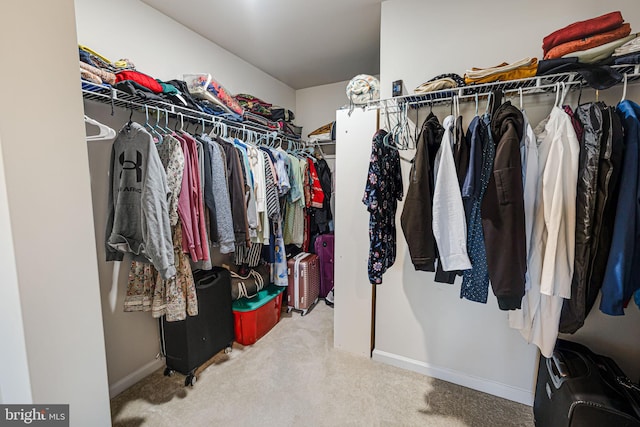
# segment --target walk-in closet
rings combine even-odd
[[[638,151],[640,98],[640,5],[622,1],[461,2],[457,4],[395,0],[296,2],[125,0],[10,0],[0,5],[0,94],[0,342],[0,423],[63,416],[70,426],[141,426],[198,425],[277,426],[312,425],[574,426],[616,419],[640,426],[640,269]],[[567,392],[575,378],[600,389]]]

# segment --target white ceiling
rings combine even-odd
[[[295,89],[304,88],[347,80],[360,73],[379,74],[380,20],[380,5],[382,0],[153,0],[141,0],[147,4]]]

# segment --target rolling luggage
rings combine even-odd
[[[334,234],[321,234],[315,239],[314,248],[319,260],[320,268],[320,287],[319,298],[325,298],[334,286]]]
[[[583,345],[559,339],[551,358],[540,357],[534,404],[535,426],[540,427],[590,427],[613,426],[640,427],[640,388],[636,385],[632,384],[612,359],[593,353]]]
[[[193,271],[198,303],[198,316],[187,316],[186,320],[175,322],[167,322],[164,317],[160,319],[160,332],[162,351],[166,359],[165,375],[169,376],[175,371],[186,374],[185,385],[194,385],[196,381],[195,370],[205,362],[223,349],[229,353],[234,339],[234,320],[232,310],[230,275],[229,270],[214,266],[212,270],[197,270]]]
[[[318,257],[314,254],[306,253],[303,252],[288,260],[288,285],[287,296],[288,312],[294,309],[302,311],[301,315],[305,315],[308,311],[318,300],[320,288],[320,277]]]

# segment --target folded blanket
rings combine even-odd
[[[571,53],[590,49],[596,47],[627,37],[631,32],[631,28],[630,24],[626,23],[619,27],[610,31],[589,36],[576,40],[569,41],[555,47],[548,51],[544,58],[547,59],[559,58]]]
[[[127,80],[132,80],[140,85],[145,87],[155,93],[159,93],[163,92],[162,86],[153,78],[137,71],[125,70],[116,73],[116,81],[119,82]]]
[[[640,37],[636,37],[621,46],[615,49],[612,56],[621,56],[640,51]]]
[[[465,73],[465,84],[476,84],[487,83],[497,81],[504,81],[532,77],[536,75],[538,62],[536,58],[525,58],[511,64],[505,62],[494,67],[484,69],[480,68],[473,68]]]
[[[563,58],[572,57],[577,57],[580,63],[595,63],[609,58],[616,48],[621,46],[636,37],[638,34],[633,34],[621,39],[620,39],[589,49],[582,51],[573,52],[563,56]]]
[[[116,84],[116,76],[112,73],[93,66],[80,60],[79,64],[81,69],[99,77],[103,82],[112,85]]]
[[[80,67],[80,70],[81,78],[88,81],[102,86],[103,82],[101,78],[95,74],[89,71],[85,70]]]
[[[542,46],[544,55],[546,60],[547,54],[552,48],[567,42],[580,39],[594,34],[606,32],[614,29],[622,25],[624,21],[620,11],[616,11],[598,17],[583,21],[576,22],[554,32],[544,37]]]
[[[465,84],[463,79],[461,85],[458,81],[451,77],[442,77],[437,79],[433,79],[427,82],[423,83],[414,89],[414,93],[418,94],[422,94],[436,91],[446,89],[454,88]]]

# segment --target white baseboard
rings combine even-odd
[[[372,359],[394,366],[423,374],[435,378],[483,392],[513,401],[523,404],[533,406],[534,395],[532,390],[527,390],[457,371],[432,365],[402,356],[378,350],[373,351]]]
[[[110,398],[113,398],[158,369],[164,366],[164,359],[155,359],[136,370],[110,386],[109,391]]]

